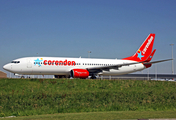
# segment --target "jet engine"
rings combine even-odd
[[[71,70],[71,77],[76,78],[88,78],[89,74],[89,71],[85,69],[75,69]]]

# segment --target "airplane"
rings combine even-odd
[[[13,60],[12,62],[7,64],[3,66],[3,70],[4,69],[15,74],[16,75],[20,74],[25,75],[54,75],[56,79],[57,78],[80,78],[84,79],[89,77],[93,79],[97,76],[106,75],[112,75],[110,76],[117,75],[121,75],[143,70],[152,66],[152,64],[171,60],[173,59],[167,59],[158,61],[150,62],[152,59],[156,50],[155,48],[152,52],[155,37],[155,33],[150,33],[146,39],[136,52],[135,54],[129,57],[121,59],[104,59],[86,58],[82,58],[56,57],[26,57]]]

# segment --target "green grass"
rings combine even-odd
[[[176,111],[176,82],[155,81],[123,80],[92,80],[72,79],[74,80],[66,79],[18,79],[0,79],[0,117],[9,116],[13,115],[16,116],[43,115],[42,114],[68,113],[93,112],[116,111]]]
[[[26,120],[33,120],[31,119],[40,120],[48,120],[52,119],[67,120],[72,120],[76,119],[83,120],[108,120],[125,119],[153,119],[151,118],[155,119],[159,118],[161,119],[166,118],[164,119],[172,118],[176,118],[176,116],[175,111],[110,111],[108,112],[97,112],[79,113],[65,113],[45,115],[28,116],[22,117],[9,118],[7,119],[12,119],[17,120],[15,119],[21,120],[19,119]]]

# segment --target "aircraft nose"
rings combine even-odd
[[[7,64],[3,66],[3,69],[9,71],[10,71],[10,66],[11,65]]]

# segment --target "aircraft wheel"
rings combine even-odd
[[[64,75],[62,75],[62,78],[66,78],[66,76]]]
[[[21,76],[22,79],[26,77],[22,76]]]
[[[92,74],[91,79],[96,79],[96,77],[97,76],[93,75]]]

